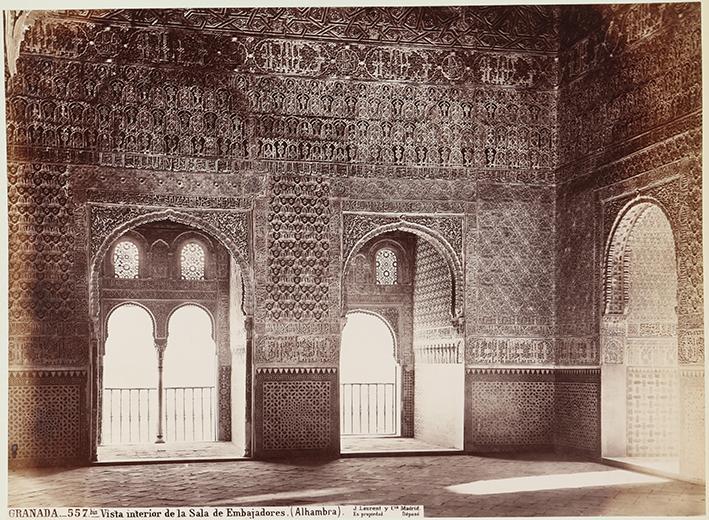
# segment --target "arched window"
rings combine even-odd
[[[181,279],[186,280],[205,280],[205,255],[204,250],[201,245],[196,242],[188,242],[182,247],[180,260],[181,262]]]
[[[114,275],[116,278],[129,279],[139,278],[139,251],[137,246],[132,242],[128,240],[123,240],[116,245],[114,249],[113,256]]]
[[[383,248],[378,250],[375,257],[376,265],[376,285],[394,285],[398,283],[398,265],[396,253],[391,249],[387,248]]]

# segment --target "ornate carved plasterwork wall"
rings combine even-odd
[[[416,364],[427,363],[462,363],[463,344],[460,332],[454,327],[451,303],[451,295],[453,288],[453,281],[451,271],[432,244],[421,238],[417,238],[416,245],[413,304],[413,345]]]
[[[679,4],[643,4],[620,6],[604,6],[568,11],[574,17],[596,25],[590,30],[574,33],[574,25],[562,24],[562,38],[568,37],[577,40],[561,51],[562,88],[559,100],[570,109],[559,112],[560,127],[570,129],[560,135],[560,164],[566,164],[590,154],[606,155],[624,145],[630,139],[644,133],[647,129],[656,128],[697,111],[701,102],[701,71],[696,65],[700,55],[699,10],[695,4]],[[633,145],[639,149],[642,145],[640,141]],[[577,174],[585,173],[577,169]]]
[[[659,204],[667,214],[676,245],[678,274],[677,307],[678,356],[680,364],[702,364],[704,347],[698,346],[703,327],[702,305],[701,206],[701,101],[699,15],[698,6],[691,4],[637,4],[621,6],[592,6],[576,9],[561,9],[561,60],[562,80],[559,99],[559,159],[557,199],[558,325],[557,356],[569,342],[582,346],[575,358],[579,364],[596,364],[599,359],[599,329],[602,337],[603,363],[621,363],[630,347],[623,341],[630,327],[625,318],[600,321],[604,307],[623,308],[626,301],[621,290],[611,302],[604,296],[604,279],[621,282],[625,273],[622,263],[614,273],[605,274],[604,253],[614,226],[630,203],[646,198]],[[703,442],[685,435],[682,441],[694,444],[681,446],[683,474],[701,479],[690,459],[703,458]],[[702,407],[697,402],[682,407],[681,414],[691,414],[690,407]],[[636,334],[650,328],[637,325]],[[640,400],[636,400],[635,409],[643,408]]]
[[[467,364],[550,364],[554,362],[555,310],[554,191],[548,188],[511,186],[489,184],[480,186],[474,245],[469,267],[476,290],[467,292],[472,315],[468,316],[466,360]]]
[[[183,213],[253,209],[252,272],[253,301],[269,303],[289,317],[276,317],[263,305],[253,306],[256,366],[335,367],[339,345],[342,271],[348,255],[341,249],[348,214],[376,214],[394,218],[445,213],[447,230],[425,222],[449,242],[452,258],[458,257],[456,306],[464,321],[467,364],[531,364],[598,365],[601,250],[619,206],[660,179],[678,178],[668,208],[677,237],[679,276],[678,340],[681,364],[701,364],[703,357],[699,29],[697,5],[623,6],[528,6],[488,7],[231,10],[129,10],[50,13],[28,31],[7,90],[10,217],[10,359],[13,367],[86,367],[90,359],[88,263],[91,235],[88,206],[149,206]],[[296,301],[292,292],[316,272],[312,264],[299,274],[286,264],[272,279],[277,250],[286,250],[289,262],[293,243],[282,238],[302,223],[305,207],[330,216],[315,249],[328,258],[324,317],[294,318],[317,301],[311,291]],[[321,179],[330,191],[308,207],[293,181],[275,181],[285,174]],[[261,417],[262,400],[256,400],[254,421]]]
[[[542,51],[552,51],[558,48],[557,10],[531,6],[475,6],[452,6],[448,7],[366,7],[330,8],[271,8],[140,10],[57,11],[59,14],[100,24],[111,23],[141,27],[150,27],[167,25],[201,30],[197,34],[224,33],[256,36],[288,36],[353,42],[472,48],[486,48],[493,47]],[[370,30],[373,25],[377,31]]]
[[[481,50],[382,47],[317,40],[291,39],[236,38],[233,34],[186,31],[177,26],[142,28],[104,21],[98,25],[55,13],[36,23],[25,38],[17,73],[10,82],[8,140],[16,157],[167,171],[235,171],[255,159],[339,163],[354,165],[436,168],[435,177],[452,174],[455,167],[524,170],[523,177],[548,175],[556,163],[555,87],[557,66],[554,56],[486,52]],[[357,175],[357,168],[350,168],[347,175]],[[414,169],[407,175],[422,175]]]
[[[85,298],[81,295],[86,289],[84,268],[86,263],[80,256],[80,246],[77,242],[74,205],[67,167],[36,164],[10,164],[8,168],[8,194],[9,262],[12,267],[9,271],[9,358],[11,366],[56,367],[84,366],[88,359],[88,317]]]
[[[564,143],[585,149],[564,153],[558,173],[557,222],[559,226],[557,247],[559,280],[569,280],[558,289],[559,343],[587,343],[586,354],[580,357],[591,360],[598,349],[597,339],[600,292],[594,272],[598,272],[599,258],[618,212],[636,195],[656,197],[668,213],[676,236],[679,273],[679,333],[682,337],[683,322],[699,329],[700,315],[694,311],[702,300],[700,241],[697,234],[701,226],[700,162],[698,156],[700,148],[699,85],[697,63],[699,56],[697,10],[689,4],[662,5],[569,10],[568,33],[562,30],[562,41],[567,37],[573,46],[562,52],[561,67],[566,70],[583,64],[579,73],[566,73],[560,96],[560,128],[566,128],[560,149],[570,149]],[[615,44],[612,58],[604,39],[610,26]],[[610,140],[593,144],[580,133],[589,132],[596,139]],[[627,135],[609,135],[612,128],[629,130]],[[662,180],[674,178],[678,181],[660,187]],[[572,27],[587,27],[576,34]],[[600,200],[605,208],[601,214]],[[669,49],[658,53],[655,49]]]
[[[553,142],[556,138],[553,121],[547,115],[555,102],[555,94],[547,91],[486,90],[474,91],[437,87],[386,85],[345,81],[328,81],[265,77],[253,79],[249,97],[249,112],[259,115],[253,122],[252,156],[272,160],[321,161],[354,164],[430,167],[442,168],[435,177],[449,176],[448,170],[457,167],[503,168],[541,170],[553,167],[555,156]]]

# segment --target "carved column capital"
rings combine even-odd
[[[164,353],[167,345],[167,338],[154,338],[154,345],[157,352],[160,360],[164,357]]]

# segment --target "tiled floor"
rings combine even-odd
[[[195,442],[193,443],[181,443],[118,445],[99,446],[97,452],[98,462],[108,462],[147,459],[221,459],[238,458],[243,456],[243,450],[230,442]]]
[[[243,449],[229,442],[194,442],[192,443],[181,443],[117,445],[99,446],[97,451],[98,461],[104,463],[142,460],[185,459],[193,460],[208,459],[234,459],[243,457]],[[349,454],[376,453],[404,453],[411,452],[415,453],[445,451],[456,451],[451,449],[427,443],[418,439],[395,437],[377,437],[343,436],[341,442],[341,452]]]
[[[503,458],[464,455],[350,458],[328,461],[298,460],[276,462],[250,461],[185,463],[86,467],[66,470],[50,469],[12,471],[9,477],[9,505],[14,506],[115,506],[263,505],[338,504],[423,504],[427,516],[571,516],[625,515],[629,516],[700,515],[705,511],[705,487],[627,471],[595,463],[578,461],[552,454],[539,454]]]
[[[413,438],[391,437],[373,437],[351,436],[342,436],[341,441],[341,453],[366,453],[389,452],[425,452],[448,451],[456,451],[452,448],[448,448],[435,445]]]

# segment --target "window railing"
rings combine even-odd
[[[342,435],[396,435],[398,431],[398,421],[399,417],[397,401],[398,397],[395,383],[342,383],[340,394],[340,427]]]
[[[158,398],[157,388],[141,387],[137,388],[104,388],[102,408],[102,444],[132,444],[151,443],[156,441],[158,429]],[[214,386],[201,386],[199,387],[165,387],[163,395],[163,433],[165,442],[216,441],[216,406]]]

